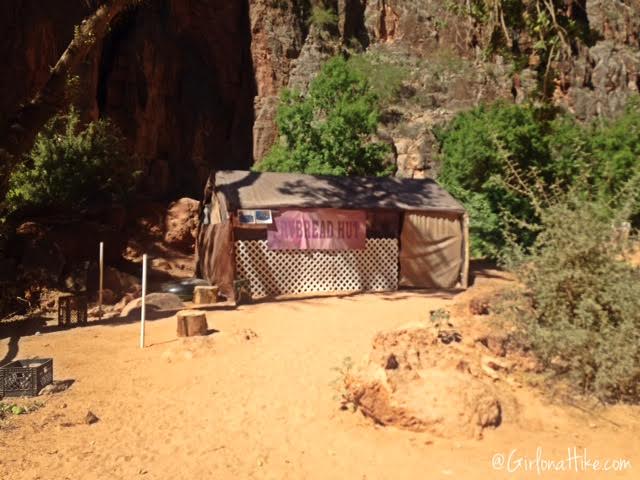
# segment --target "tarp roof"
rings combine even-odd
[[[238,209],[273,208],[340,208],[383,209],[435,211],[464,213],[464,207],[432,179],[405,179],[393,177],[344,177],[281,173],[262,173],[232,170],[215,172],[215,191],[224,197],[227,208],[231,211]]]

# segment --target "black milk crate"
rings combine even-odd
[[[41,359],[16,360],[0,368],[0,397],[11,396],[37,396],[41,389],[53,381],[53,359],[49,358]]]
[[[75,324],[87,324],[87,300],[85,296],[67,294],[65,295],[61,295],[58,299],[58,325],[63,326]]]
[[[251,303],[252,299],[250,284],[248,279],[240,279],[233,282],[236,299],[236,305]]]

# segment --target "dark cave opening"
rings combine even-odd
[[[98,70],[96,101],[100,116],[110,118],[121,130],[135,156],[131,168],[143,174],[142,192],[157,198],[200,197],[210,169],[248,169],[252,163],[252,127],[254,118],[253,105],[256,91],[251,52],[251,38],[248,3],[219,0],[203,3],[196,0],[163,0],[127,13],[117,21],[103,45]]]

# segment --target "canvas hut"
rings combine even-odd
[[[219,288],[222,295],[235,300],[237,282],[249,284],[252,297],[309,292],[384,291],[407,287],[449,289],[467,287],[469,256],[468,218],[463,206],[432,179],[418,179],[316,176],[300,174],[217,171],[209,177],[201,207],[201,220],[197,241],[197,273]]]

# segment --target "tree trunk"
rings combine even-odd
[[[198,310],[186,310],[177,313],[177,337],[188,337],[200,335],[206,335],[208,331],[208,327],[205,312]]]
[[[66,105],[66,91],[68,76],[78,64],[83,61],[96,45],[100,44],[106,35],[113,20],[127,8],[137,5],[142,0],[110,0],[101,5],[92,16],[82,22],[72,40],[52,70],[49,78],[43,87],[32,100],[23,105],[1,128],[0,135],[0,159],[4,162],[2,176],[7,178],[0,178],[0,194],[4,193],[6,180],[15,166],[21,159],[22,155],[31,148],[37,134],[49,119],[57,113]]]

